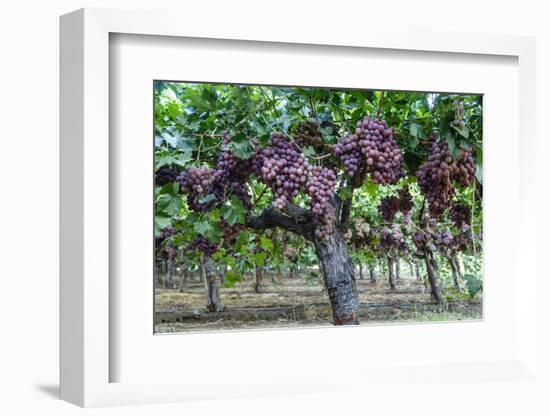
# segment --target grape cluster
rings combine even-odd
[[[457,233],[454,237],[454,247],[456,251],[460,251],[462,252],[466,251],[472,247],[472,237],[470,232],[462,230],[462,232]]]
[[[351,241],[353,245],[356,249],[361,249],[368,245],[372,245],[375,239],[376,230],[371,228],[370,224],[362,217],[358,216],[353,219],[352,226],[352,237]]]
[[[417,178],[421,192],[426,196],[429,204],[429,211],[433,216],[438,217],[452,204],[452,197],[454,194],[454,183],[458,182],[462,187],[466,187],[471,183],[474,178],[475,170],[475,164],[470,151],[463,150],[457,160],[454,160],[446,142],[440,142],[434,141],[428,160],[422,164],[417,172]]]
[[[229,146],[231,142],[231,137],[229,134],[225,133],[222,140],[222,150],[219,154],[215,172],[216,179],[222,182],[226,182],[230,178],[232,173],[237,166],[239,160],[230,149]]]
[[[230,244],[234,242],[237,236],[243,231],[245,227],[243,224],[237,223],[233,225],[229,224],[222,216],[220,223],[220,225],[224,235],[224,241],[226,244]]]
[[[165,165],[157,169],[155,173],[155,185],[160,187],[172,182],[176,181],[179,174],[179,171],[174,167]]]
[[[315,236],[322,240],[326,239],[332,233],[335,221],[336,213],[335,209],[331,201],[334,196],[335,191],[336,177],[335,173],[330,169],[318,166],[315,166],[310,168],[305,188],[307,193],[311,199],[311,210],[313,214],[313,221],[315,225]]]
[[[181,192],[188,193],[187,198],[188,205],[191,210],[198,212],[205,212],[209,210],[222,200],[224,195],[224,189],[220,182],[216,180],[215,170],[206,167],[200,168],[193,167],[183,172],[176,178],[180,185]]]
[[[324,145],[324,141],[322,136],[319,130],[321,126],[319,122],[315,121],[306,121],[299,124],[294,135],[296,143],[300,146],[311,146],[315,148],[322,148]]]
[[[395,250],[401,252],[407,252],[407,244],[403,232],[398,224],[392,224],[392,227],[383,227],[380,233],[379,249],[385,251]]]
[[[470,208],[466,205],[460,204],[456,204],[451,207],[449,213],[450,217],[453,222],[457,228],[463,228],[467,229],[467,228],[471,221],[471,212]],[[464,227],[466,224],[466,228]]]
[[[413,198],[408,187],[407,187],[400,189],[399,196],[399,210],[404,214],[410,213],[412,210],[414,205],[413,202]]]
[[[165,252],[167,257],[170,259],[174,259],[177,255],[177,248],[172,244],[168,244],[165,248]]]
[[[355,235],[356,235],[358,239],[365,240],[369,238],[370,236],[371,228],[368,222],[362,217],[358,216],[359,217],[355,217],[353,223],[353,227],[355,231]]]
[[[269,141],[268,145],[261,154],[261,176],[266,184],[272,188],[274,197],[273,202],[273,206],[278,209],[282,209],[287,203],[292,201],[298,194],[300,189],[305,183],[307,179],[308,165],[305,157],[293,141],[287,136],[279,133],[273,133]]]
[[[438,233],[434,233],[434,241],[437,246],[442,247],[450,247],[453,243],[454,241],[453,236],[449,230],[445,230],[443,231]]]
[[[421,248],[422,246],[427,240],[425,232],[424,232],[420,230],[419,231],[415,231],[412,235],[412,239],[415,244],[418,248]]]
[[[166,240],[175,235],[176,231],[174,227],[169,226],[162,229],[159,234],[155,236],[155,248],[159,255],[164,256],[168,256],[173,255],[174,257],[177,251],[175,247],[171,243],[165,244]]]
[[[456,101],[452,104],[454,104],[455,110],[455,118],[452,123],[454,127],[460,128],[464,128],[466,124],[464,120],[464,113],[465,115],[464,105],[462,101]]]
[[[357,123],[357,127],[355,133],[349,136],[342,138],[333,148],[335,155],[341,159],[344,164],[346,173],[351,177],[355,175],[360,168],[366,167],[366,171],[370,174],[375,183],[384,185],[396,183],[405,174],[403,169],[404,163],[402,152],[393,136],[393,130],[387,126],[386,121],[377,119],[371,119],[367,117]]]
[[[395,196],[389,196],[382,199],[379,208],[380,213],[382,217],[385,221],[391,222],[400,208],[400,199]]]
[[[178,180],[182,192],[187,192],[199,196],[203,196],[209,194],[216,179],[215,171],[212,169],[204,167],[198,168],[192,167],[178,176],[177,180]]]
[[[203,254],[208,257],[212,257],[218,250],[218,245],[212,242],[203,236],[199,235],[192,241],[188,248],[190,251],[199,252]]]

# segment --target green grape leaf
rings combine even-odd
[[[230,203],[225,203],[221,210],[223,217],[230,225],[234,225],[237,223],[243,224],[246,218],[247,210],[244,206],[241,200],[234,196],[232,196]]]
[[[475,275],[466,273],[464,276],[465,281],[466,279],[466,286],[471,298],[474,298],[478,292],[479,293],[482,289],[482,280],[477,278]]]
[[[162,216],[155,216],[155,222],[154,220],[155,228],[155,235],[159,234],[161,230],[171,225],[171,218]]]
[[[264,250],[268,252],[271,252],[273,249],[273,244],[271,240],[269,238],[261,236],[260,239],[260,247]]]

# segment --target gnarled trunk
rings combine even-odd
[[[224,307],[221,301],[219,294],[219,283],[216,275],[214,263],[212,259],[205,256],[201,256],[201,265],[204,282],[206,298],[206,307],[208,311],[213,312],[220,312],[224,310]]]
[[[424,247],[423,250],[427,272],[429,282],[431,290],[431,294],[436,303],[443,304],[444,302],[441,291],[439,286],[438,277],[438,268],[433,257],[433,253],[426,247]]]
[[[168,288],[172,288],[173,286],[174,265],[174,260],[172,256],[169,256],[167,260],[167,270],[165,282],[165,287]]]
[[[358,324],[358,315],[359,301],[354,272],[354,267],[345,243],[339,232],[335,230],[326,240],[320,240],[314,237],[314,243],[317,255],[320,261],[325,286],[327,290],[332,308],[333,318],[335,325],[345,325]]]
[[[400,259],[398,256],[397,259],[395,261],[395,274],[396,280],[400,280],[401,278],[401,274]]]
[[[375,270],[374,264],[370,263],[372,264],[369,264],[369,274],[371,282],[376,282],[377,278]]]
[[[414,262],[416,278],[417,281],[422,282],[423,280],[420,270],[420,266],[418,260],[415,259]]]
[[[261,267],[256,266],[254,269],[254,275],[255,279],[254,290],[257,293],[261,293],[263,290],[263,268]]]
[[[293,204],[287,204],[284,212],[277,211],[273,208],[268,208],[260,215],[256,217],[248,217],[246,223],[250,227],[258,230],[276,227],[282,228],[302,236],[314,244],[322,271],[324,283],[328,293],[332,309],[334,324],[341,325],[358,324],[358,315],[359,301],[354,272],[354,267],[336,220],[334,225],[333,232],[325,239],[320,239],[315,236],[315,227],[311,212]]]
[[[387,256],[388,272],[390,290],[396,290],[397,286],[396,287],[396,282],[394,270],[394,262],[393,258],[389,255]]]
[[[459,290],[461,289],[460,284],[460,270],[457,262],[455,257],[451,255],[447,258],[450,264],[453,281],[454,287],[455,289]]]
[[[189,271],[185,263],[180,263],[181,271],[179,278],[179,292],[183,293],[188,283],[189,277]]]

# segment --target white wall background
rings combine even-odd
[[[281,31],[288,25],[324,25],[329,31],[345,25],[383,24],[387,19],[409,28],[427,24],[437,30],[466,31],[536,35],[538,54],[538,130],[540,135],[547,135],[546,115],[550,113],[550,33],[546,1],[419,0],[415,1],[297,1],[247,2],[243,1],[97,0],[80,1],[58,0],[3,1],[0,11],[0,121],[0,176],[2,195],[0,203],[0,317],[1,321],[0,362],[0,415],[39,414],[73,415],[84,411],[57,400],[58,352],[58,63],[58,16],[81,7],[103,7],[176,10],[189,13],[189,19],[204,19],[207,26],[215,16],[229,19],[236,14],[280,24]],[[414,409],[423,415],[436,414],[550,414],[550,404],[534,399],[543,397],[543,391],[500,383],[480,386],[473,390],[467,386],[434,386],[430,392],[401,391],[392,399],[392,390],[373,398],[367,390],[359,397],[340,393],[329,396],[262,398],[247,400],[91,410],[96,414],[106,415],[177,414],[199,415],[297,414],[302,411],[311,414],[409,414]],[[542,168],[538,178],[541,192],[539,248],[543,259],[543,235],[548,235],[548,175]],[[539,297],[541,353],[550,351],[548,309],[543,303],[550,286],[544,281],[538,288]],[[539,163],[547,165],[549,145],[543,142],[543,148],[538,149]],[[549,375],[548,358],[540,353],[540,364]]]

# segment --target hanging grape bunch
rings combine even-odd
[[[471,234],[472,233],[468,232],[462,231],[453,236],[454,245],[456,250],[461,252],[465,252],[472,247],[471,241],[472,243]]]
[[[412,235],[412,239],[415,244],[418,248],[421,248],[422,246],[426,241],[426,236],[424,232],[420,230],[419,231],[415,231]]]
[[[362,168],[366,167],[366,171],[370,174],[375,183],[384,185],[396,183],[405,174],[403,169],[404,163],[402,152],[393,136],[393,130],[387,126],[386,120],[372,119],[366,117],[357,123],[357,127],[355,133],[349,136],[342,138],[339,143],[334,146],[334,154],[341,159],[344,164],[346,173],[352,177]]]
[[[180,172],[174,167],[165,165],[157,169],[155,173],[155,186],[163,186],[169,183],[176,181],[176,180]]]
[[[155,236],[155,246],[157,249],[161,249],[164,242],[166,240],[172,236],[175,235],[176,231],[173,226],[167,226],[161,230],[159,234]]]
[[[177,255],[177,248],[172,244],[168,244],[165,248],[166,255],[168,259],[174,259]]]
[[[299,192],[307,180],[308,166],[305,156],[301,152],[296,145],[288,136],[278,133],[273,133],[266,148],[262,151],[261,158],[262,162],[261,171],[262,177],[265,183],[271,187],[273,192],[273,206],[278,209],[283,209],[288,202],[292,202]]]
[[[180,185],[180,191],[183,193],[188,193],[187,202],[190,209],[196,212],[206,212],[222,200],[224,193],[224,189],[216,179],[215,170],[208,168],[197,168],[193,167],[181,173],[177,179]],[[207,195],[211,197],[205,199]]]
[[[238,235],[243,231],[245,227],[244,224],[236,223],[233,225],[230,224],[222,217],[220,221],[220,225],[224,236],[224,243],[229,244],[233,243]]]
[[[231,137],[228,133],[224,133],[222,141],[222,150],[219,154],[215,172],[216,179],[222,182],[226,182],[230,177],[232,172],[237,167],[238,159],[230,149],[229,146],[231,142]]]
[[[385,221],[391,222],[400,208],[400,199],[395,196],[389,196],[382,199],[379,208],[380,213],[382,217]]]
[[[320,123],[315,120],[309,120],[301,123],[297,126],[296,131],[294,136],[297,144],[302,147],[305,146],[311,146],[317,149],[324,147],[324,141],[320,131]]]
[[[376,230],[371,228],[368,222],[364,218],[359,216],[355,218],[352,224],[352,237],[351,241],[353,245],[356,249],[363,248],[367,245],[372,245],[375,238]]]
[[[208,257],[212,257],[218,250],[218,245],[212,242],[203,236],[199,235],[192,241],[188,247],[189,251],[200,253]]]
[[[354,232],[355,230],[354,235],[355,235],[357,240],[365,241],[371,237],[371,229],[369,224],[363,217],[357,216],[359,217],[355,217],[353,224]]]
[[[432,145],[432,149],[427,161],[421,165],[417,172],[418,183],[421,191],[426,197],[428,201],[430,214],[436,217],[440,217],[447,208],[451,206],[454,193],[454,183],[457,182],[461,187],[466,187],[471,183],[474,178],[475,170],[475,164],[471,152],[462,149],[461,153],[457,160],[454,160],[446,142],[440,142],[434,141]]]
[[[307,193],[311,199],[311,208],[313,215],[313,221],[315,225],[315,233],[316,237],[322,240],[327,238],[331,234],[333,230],[336,214],[335,209],[331,202],[335,192],[336,176],[331,169],[315,166],[310,169],[305,188]]]
[[[176,248],[170,243],[165,243],[168,239],[176,234],[176,230],[171,225],[162,229],[159,234],[155,236],[155,250],[157,251],[158,255],[166,258],[173,254],[173,250]]]
[[[407,252],[407,244],[403,232],[398,224],[392,224],[392,227],[383,227],[381,231],[380,236],[379,249],[386,251],[395,250],[401,252]]]
[[[452,245],[453,241],[453,237],[450,231],[449,230],[445,230],[441,232],[434,232],[434,242],[439,246],[443,246],[448,247]]]
[[[413,198],[408,187],[405,187],[400,190],[399,195],[399,209],[403,214],[407,215],[407,214],[411,213],[412,210],[414,205],[413,200]]]
[[[465,111],[463,102],[455,100],[453,104],[454,104],[455,112],[455,118],[452,123],[454,127],[460,128],[464,128],[466,124],[464,120]]]
[[[211,190],[216,178],[215,171],[212,169],[204,167],[198,168],[193,167],[182,173],[177,177],[182,192],[188,192],[200,196],[207,195]]]
[[[465,232],[467,230],[471,221],[471,211],[469,207],[465,205],[461,204],[456,204],[451,207],[449,214],[451,219],[456,226],[456,227],[461,229]]]

